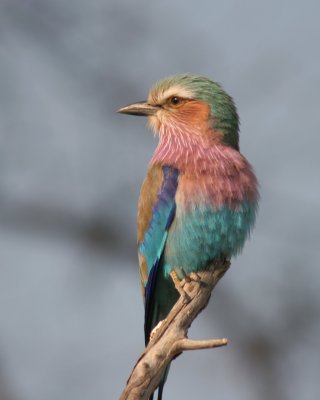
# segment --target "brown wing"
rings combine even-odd
[[[141,188],[138,204],[138,211],[137,238],[138,246],[143,242],[145,234],[149,227],[152,218],[152,214],[153,208],[157,201],[159,192],[163,181],[163,172],[161,166],[156,165],[151,167],[148,171]],[[145,286],[147,282],[148,278],[148,270],[146,261],[144,256],[140,252],[138,253],[140,274],[142,293],[144,299],[145,297]]]

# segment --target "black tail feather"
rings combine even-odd
[[[160,383],[158,389],[158,393],[157,400],[162,400],[163,391],[166,380],[169,372],[170,364],[169,364],[165,371],[165,372],[160,381]],[[153,400],[154,392],[149,398],[149,400]]]
[[[166,376],[162,378],[159,385],[158,392],[158,400],[162,400],[162,396],[165,382],[166,380]]]

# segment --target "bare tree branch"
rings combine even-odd
[[[186,350],[208,349],[223,346],[227,344],[227,338],[195,341],[187,338],[188,330],[196,316],[207,306],[212,290],[228,269],[230,265],[229,261],[214,264],[208,271],[203,271],[185,278],[180,283],[174,276],[173,279],[176,287],[180,294],[180,298],[170,312],[167,318],[163,321],[153,330],[149,344],[139,358],[127,382],[127,385],[121,395],[120,400],[148,400],[150,396],[157,387],[164,372],[170,361],[182,352]]]

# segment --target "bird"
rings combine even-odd
[[[206,270],[215,262],[229,260],[241,251],[255,224],[259,200],[259,185],[253,168],[246,158],[239,152],[239,116],[233,99],[220,84],[208,78],[190,73],[173,75],[156,82],[151,88],[146,101],[133,103],[119,109],[120,113],[147,117],[149,126],[159,138],[156,148],[150,162],[139,196],[137,234],[139,267],[142,291],[145,308],[144,330],[145,334],[145,346],[149,342],[151,332],[160,321],[164,320],[180,296],[171,278],[174,272],[180,279],[184,276]],[[162,400],[163,390],[169,368],[159,383],[158,400]]]

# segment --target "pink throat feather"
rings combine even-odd
[[[197,197],[201,203],[209,201],[215,208],[219,208],[222,204],[228,204],[234,208],[243,200],[256,201],[258,197],[257,181],[251,165],[240,152],[220,142],[220,137],[213,132],[208,135],[204,135],[194,129],[191,133],[186,126],[170,124],[171,125],[162,126],[159,133],[160,137],[159,143],[151,160],[151,165],[170,165],[176,167],[180,172],[179,185],[181,189],[178,202],[182,202],[187,206]]]
[[[200,132],[195,129],[190,130],[190,128],[185,124],[177,123],[172,119],[169,124],[162,124],[159,133],[160,138],[159,143],[151,160],[151,164],[166,164],[176,166],[179,170],[192,169],[190,168],[199,170],[203,161],[211,158],[208,153],[212,150],[212,143],[206,138],[202,136]]]

